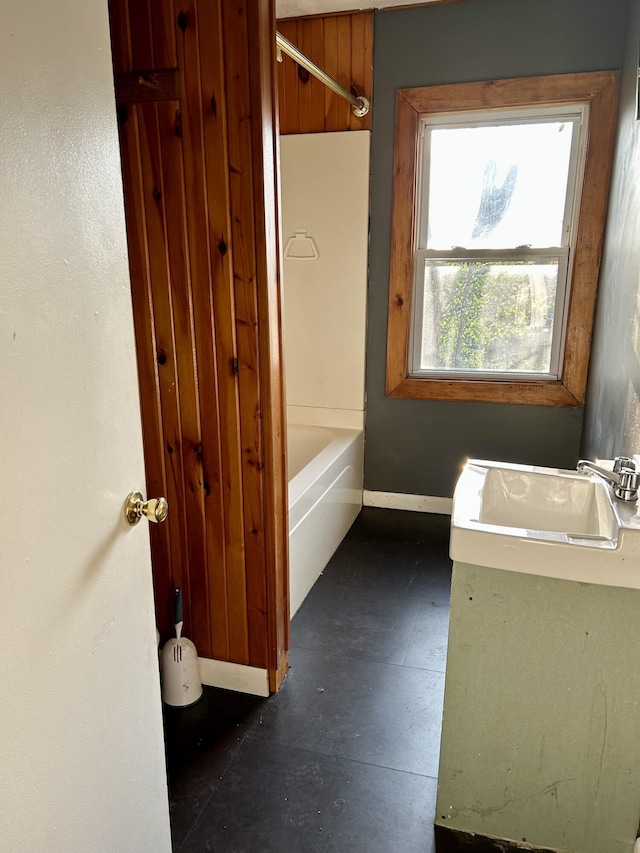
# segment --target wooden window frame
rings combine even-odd
[[[617,114],[618,72],[604,71],[402,89],[398,90],[396,115],[386,378],[386,395],[393,398],[455,400],[565,406],[579,406],[584,403],[592,330],[607,204]],[[581,196],[577,202],[578,226],[571,259],[571,285],[566,324],[565,344],[560,379],[519,381],[458,378],[431,378],[411,376],[408,369],[412,314],[418,190],[420,118],[432,114],[583,104],[589,106],[586,133],[586,156]]]

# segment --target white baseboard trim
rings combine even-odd
[[[451,515],[453,499],[442,497],[395,493],[363,490],[363,506],[395,509],[419,512]]]
[[[207,685],[265,697],[269,696],[268,670],[229,662],[198,657],[200,677],[203,684]]]

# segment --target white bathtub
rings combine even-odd
[[[359,430],[288,424],[288,458],[289,476],[288,493],[289,515],[290,587],[290,616],[294,615],[360,511],[363,491],[363,432]]]

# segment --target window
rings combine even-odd
[[[600,72],[403,90],[399,91],[394,164],[394,192],[387,362],[388,396],[568,405],[583,403],[607,194],[616,106],[616,73]]]
[[[414,301],[410,375],[417,376],[559,379],[565,297],[568,291],[568,257],[574,222],[574,195],[584,158],[583,130],[585,107],[570,110],[544,109],[510,113],[484,112],[450,116],[431,116],[421,119],[416,250],[414,254]]]

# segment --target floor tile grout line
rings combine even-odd
[[[322,598],[327,598],[329,593],[340,594],[341,600],[347,591],[355,593],[361,598],[364,592],[372,599],[377,600],[387,597],[384,590],[368,588],[349,587],[343,584],[335,583],[330,585],[325,585],[321,593],[314,593],[315,597],[320,599],[320,603],[314,600],[304,601],[292,621],[292,628],[295,629],[296,620],[301,617],[303,622],[307,614],[307,610],[321,603],[327,604],[322,602]],[[450,600],[450,590],[445,591],[434,589],[421,591],[416,589],[400,592],[394,591],[394,605],[399,608],[406,604],[414,604],[417,609],[429,603],[437,607],[448,607]],[[328,617],[320,617],[324,621],[329,621]]]
[[[294,616],[292,622],[294,626],[301,616],[303,622],[309,609],[313,610],[326,599],[330,596],[339,596],[344,597],[344,593],[352,593],[361,596],[365,594],[376,599],[384,598],[385,602],[392,596],[395,603],[399,605],[406,603],[423,604],[427,602],[439,601],[444,604],[448,603],[450,599],[450,580],[445,588],[444,582],[430,585],[405,587],[400,588],[395,584],[389,589],[385,589],[382,585],[348,584],[334,580],[322,579],[317,583],[321,586],[314,585]]]
[[[237,754],[248,736],[248,733],[244,733],[235,749],[232,756],[215,785],[210,794],[192,822],[190,827],[181,844],[174,853],[186,853],[185,845],[203,813],[220,787],[236,758]]]
[[[413,771],[374,762],[363,761],[358,759],[321,750],[303,746],[295,746],[291,747],[300,751],[346,761],[365,766],[388,770],[393,772],[400,773],[420,778],[431,779],[437,782],[437,777],[427,773],[420,773]],[[260,737],[272,744],[286,748],[288,746],[277,739],[272,738],[266,733],[262,733]],[[252,734],[251,732],[245,736],[251,740]]]
[[[404,661],[406,657],[407,652],[412,639],[419,614],[421,610],[422,602],[419,602],[414,619],[413,620],[409,634],[401,660],[399,665],[404,667]]]
[[[445,676],[445,670],[441,670],[423,667],[412,666],[393,662],[380,660],[376,658],[355,657],[351,655],[342,655],[341,660],[345,661],[360,662],[364,662],[394,667],[421,672],[429,672]],[[316,654],[324,654],[324,650],[306,646],[290,644],[289,650],[294,649],[310,652]]]

